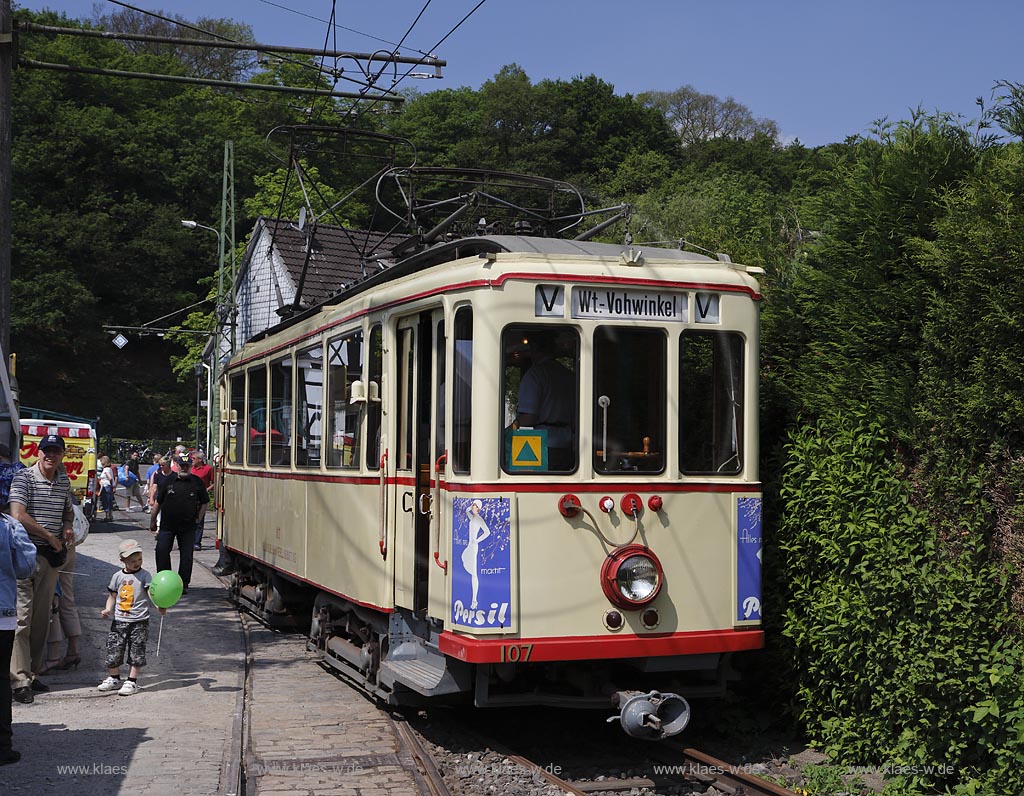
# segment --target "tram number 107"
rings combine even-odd
[[[532,656],[533,644],[512,644],[510,645],[502,645],[500,648],[500,663],[508,663],[529,662]]]

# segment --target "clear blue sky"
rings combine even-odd
[[[614,85],[618,94],[673,89],[689,83],[702,92],[735,98],[759,117],[775,119],[786,142],[796,139],[812,147],[866,132],[875,118],[904,119],[918,106],[977,118],[976,97],[990,98],[993,85],[1000,78],[1024,83],[1024,2],[1018,0],[861,0],[855,2],[832,0],[635,0],[631,3],[602,0],[487,0],[436,51],[448,64],[443,81],[414,81],[417,89],[478,87],[507,63],[519,63],[533,81],[593,74]],[[330,40],[335,49],[364,52],[395,45],[408,32],[406,48],[430,51],[480,0],[336,0],[337,37]],[[134,0],[133,6],[188,17],[225,17],[250,24],[258,42],[319,48],[325,45],[332,0]],[[50,8],[83,20],[121,7],[92,0],[15,0],[15,4],[35,9]]]

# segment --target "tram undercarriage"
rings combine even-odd
[[[391,614],[379,612],[296,581],[253,560],[236,555],[232,557],[231,600],[274,629],[299,631],[308,636],[308,648],[318,654],[323,665],[371,696],[389,705],[470,704],[480,707],[542,706],[598,710],[619,709],[625,731],[645,738],[649,728],[635,724],[651,711],[664,711],[666,724],[686,725],[690,708],[679,692],[689,699],[721,697],[728,681],[735,678],[728,653],[616,660],[591,660],[536,663],[470,664],[442,654],[437,650],[437,623],[400,608]]]

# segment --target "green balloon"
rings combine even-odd
[[[175,604],[181,596],[183,591],[183,583],[179,575],[171,570],[163,570],[154,575],[149,588],[149,596],[154,605],[160,608],[169,608]]]

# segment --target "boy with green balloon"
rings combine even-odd
[[[114,573],[108,586],[108,599],[100,616],[113,619],[107,639],[107,653],[105,663],[109,675],[97,688],[103,692],[115,691],[122,696],[130,696],[139,692],[138,679],[141,668],[146,665],[146,650],[149,628],[149,604],[150,600],[164,615],[167,608],[174,604],[181,595],[182,582],[175,572],[160,571],[155,578],[142,568],[142,551],[138,541],[130,539],[119,544],[119,553],[122,569]],[[120,677],[120,666],[126,662],[130,668],[128,678],[123,683]]]

